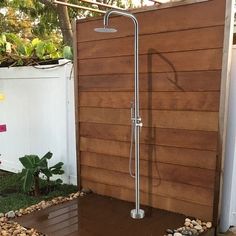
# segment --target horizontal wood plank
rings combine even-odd
[[[225,1],[219,0],[213,0],[215,1],[210,1],[194,4],[157,10],[141,12],[135,14],[138,19],[139,23],[140,34],[150,34],[163,32],[184,30],[189,29],[206,27],[220,25],[224,25],[224,18]],[[133,28],[134,28],[132,20],[122,17],[111,17],[109,24],[110,25],[118,30],[118,32],[114,34],[103,34],[94,32],[94,28],[103,26],[103,20],[102,18],[94,20],[93,19],[85,21],[78,22],[77,27],[77,31],[79,35],[78,40],[80,42],[110,38],[124,37],[128,36],[133,35]]]
[[[187,184],[213,189],[214,187],[214,182],[215,174],[214,170],[203,169],[201,168],[181,166],[153,161],[140,160],[140,175],[152,178],[156,178],[162,180]],[[129,159],[117,156],[99,155],[95,153],[92,154],[88,153],[83,158],[83,153],[81,153],[81,165],[83,165],[110,170],[126,173],[130,172],[129,171]]]
[[[165,128],[184,129],[195,130],[214,131],[218,131],[218,112],[208,112],[186,111],[172,111],[150,110],[142,110],[141,113],[142,120],[144,127],[154,127]],[[80,110],[80,122],[102,123],[107,124],[130,125],[130,109],[126,109],[96,108],[89,108],[82,107]]]
[[[155,10],[144,10],[135,13],[139,21],[139,64],[140,100],[141,116],[144,126],[141,131],[140,142],[141,200],[144,204],[201,218],[205,220],[213,220],[213,206],[217,172],[216,167],[219,106],[225,17],[225,0],[212,0],[188,5],[183,5]],[[130,135],[131,130],[130,113],[130,102],[133,98],[134,88],[133,22],[123,17],[110,17],[109,26],[119,29],[116,34],[100,34],[93,31],[94,28],[102,26],[102,19],[88,19],[77,22],[77,32],[79,36],[77,41],[79,105],[79,147],[81,167],[81,179],[83,187],[88,187],[98,193],[130,201],[134,201],[134,181],[129,175]]]
[[[174,129],[150,128],[143,127],[140,138],[140,142],[144,144],[153,144],[165,146],[188,148],[203,150],[216,151],[217,147],[217,132],[201,131],[197,131]],[[80,135],[83,137],[109,140],[130,142],[131,138],[131,127],[127,126],[107,124],[87,123],[82,122],[80,125]]]
[[[170,110],[176,110],[215,111],[219,111],[219,92],[140,92],[140,109]],[[117,108],[131,108],[131,103],[134,99],[134,93],[132,92],[80,92],[80,107]]]
[[[148,54],[154,50],[158,51],[159,53],[168,52],[181,51],[194,50],[216,48],[223,48],[223,44],[224,26],[218,26],[216,27],[204,28],[187,30],[181,31],[169,32],[160,34],[144,35],[139,38],[139,54]],[[123,38],[102,40],[94,42],[95,41],[80,43],[78,45],[78,55],[79,59],[94,58],[108,57],[121,56],[133,55],[133,37],[125,37]]]
[[[218,71],[206,71],[184,72],[155,73],[141,74],[139,79],[140,83],[140,91],[153,91],[151,92],[160,91],[220,91],[220,84],[221,70]],[[79,90],[82,91],[133,91],[134,87],[134,76],[131,74],[127,74],[123,75],[104,75],[82,76],[79,77]]]
[[[190,202],[194,202],[198,204],[209,206],[213,206],[213,191],[210,189],[188,185],[189,184],[175,183],[163,180],[152,178],[152,179],[142,176],[140,179],[140,190],[143,192],[158,195],[165,197],[169,197]],[[100,169],[87,166],[83,165],[81,169],[81,176],[85,179],[100,183],[122,187],[134,190],[134,179],[128,174],[118,172],[107,169]]]
[[[197,217],[206,221],[208,220],[212,220],[212,214],[213,210],[212,207],[208,207],[197,204],[187,202],[171,198],[153,195],[146,193],[141,192],[140,199],[142,204],[151,206],[157,208],[168,210],[173,212],[182,213],[188,216],[192,216]],[[92,189],[96,193],[103,195],[109,196],[127,201],[133,202],[135,198],[134,191],[126,188],[120,187],[89,181],[85,179],[82,179],[82,186]]]
[[[209,50],[190,51],[182,52],[164,53],[160,53],[154,50],[147,55],[143,55],[139,56],[139,69],[140,73],[166,72],[185,71],[217,70],[221,69],[222,59],[222,49],[207,49]],[[134,69],[134,60],[133,56],[123,56],[121,57],[117,57],[101,58],[78,60],[80,70],[79,68],[78,75],[91,75],[114,74],[122,74],[133,73]]]
[[[169,147],[141,144],[140,147],[140,159],[148,161],[157,162],[167,163],[175,165],[180,165],[215,170],[216,160],[216,153],[211,151],[205,151],[189,149]],[[107,140],[103,140],[88,138],[80,137],[80,151],[96,153],[111,156],[117,156],[129,158],[130,152],[130,143],[124,142],[115,141]]]

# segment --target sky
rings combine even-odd
[[[144,0],[144,4],[147,5],[153,5],[153,2],[152,2],[148,0]],[[140,5],[140,2],[142,1],[138,0],[132,0],[133,2],[133,4],[138,5]]]
[[[133,2],[136,6],[140,5],[141,0],[132,0]],[[153,5],[153,2],[152,2],[148,0],[144,0],[144,4],[147,5]],[[164,3],[169,1],[171,0],[159,0],[159,1]]]

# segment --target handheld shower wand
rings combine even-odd
[[[143,218],[145,214],[144,210],[140,209],[140,153],[140,129],[142,125],[139,109],[139,70],[138,49],[139,35],[137,18],[132,14],[128,12],[120,10],[112,9],[108,11],[107,11],[104,16],[104,26],[103,28],[99,28],[93,29],[97,32],[103,32],[112,33],[117,31],[116,29],[110,28],[108,27],[109,23],[109,18],[112,14],[121,15],[132,19],[134,24],[134,76],[135,74],[134,81],[134,114],[132,120],[134,127],[135,154],[135,209],[131,210],[131,217],[134,219],[141,219]]]

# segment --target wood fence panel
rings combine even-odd
[[[147,91],[162,91],[160,92],[169,91],[192,91],[196,92],[201,91],[207,92],[208,91],[220,91],[220,81],[221,71],[219,70],[217,71],[204,71],[182,72],[151,73],[147,74],[140,74],[140,92]],[[133,91],[134,85],[133,80],[134,76],[133,74],[117,75],[112,75],[104,75],[82,76],[79,77],[79,89],[82,93],[82,91],[119,91],[117,92],[126,91]]]
[[[143,204],[208,220],[213,220],[215,194],[218,187],[216,164],[219,158],[217,145],[220,90],[223,48],[223,39],[225,20],[225,0],[213,0],[159,9],[152,7],[148,10],[138,10],[135,14],[139,20],[140,32],[140,101],[141,116],[144,126],[141,132],[140,159],[141,169],[141,200]],[[111,25],[118,29],[117,34],[101,34],[94,32],[94,28],[102,26],[102,18],[91,18],[77,21],[78,87],[78,103],[79,137],[78,141],[80,165],[81,171],[79,175],[83,187],[87,187],[98,193],[134,202],[134,181],[129,175],[129,161],[131,128],[130,123],[130,104],[133,99],[134,86],[133,57],[133,22],[123,17],[112,17],[110,21]]]

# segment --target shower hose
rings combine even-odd
[[[135,174],[132,171],[132,163],[133,151],[134,137],[134,133],[135,123],[133,119],[134,119],[134,104],[135,103],[131,102],[131,140],[130,149],[129,164],[129,173],[132,178],[135,178]]]

